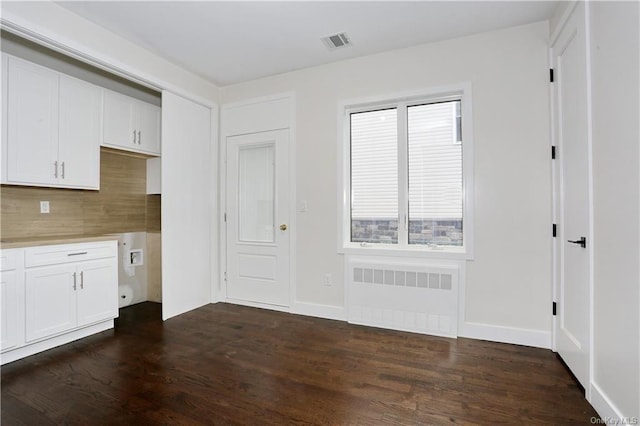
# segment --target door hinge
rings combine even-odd
[[[551,148],[551,155],[552,159],[556,159],[556,148],[557,147],[553,146]]]
[[[555,316],[557,315],[557,306],[556,302],[553,302],[552,305],[552,315]]]
[[[549,74],[550,82],[553,83],[554,81],[554,69],[552,68],[549,69]]]
[[[552,227],[552,236],[555,237],[557,236],[557,224],[553,224]]]
[[[227,281],[227,273],[225,270],[224,275],[224,281]]]
[[[224,222],[227,222],[227,214],[225,211],[224,216]]]

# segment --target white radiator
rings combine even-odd
[[[401,258],[384,258],[373,256],[352,257],[348,255],[346,272],[348,319],[350,323],[449,337],[457,337],[458,321],[458,296],[460,269],[457,264],[430,263],[421,259],[409,260]]]

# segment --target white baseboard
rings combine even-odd
[[[318,304],[302,302],[295,302],[293,307],[291,313],[328,319],[346,321],[346,310],[344,307],[338,306]]]
[[[608,424],[624,425],[629,424],[638,424],[638,418],[627,417],[625,418],[602,389],[597,384],[592,382],[590,385],[590,403],[604,421]]]
[[[465,322],[460,325],[458,332],[458,337],[463,337],[505,343],[550,349],[551,347],[551,332],[536,330],[507,327],[486,324]],[[224,302],[246,306],[273,310],[295,314],[315,317],[334,320],[347,321],[347,312],[345,307],[339,306],[319,304],[303,302],[295,302],[291,308],[280,306],[257,303],[227,298]]]
[[[245,306],[263,309],[271,310],[288,313],[291,312],[290,308],[287,306],[283,306],[254,302],[236,299],[226,298],[228,299],[221,301],[227,303]]]
[[[487,324],[468,322],[461,322],[458,332],[458,337],[462,337],[492,341],[497,342],[513,344],[550,349],[551,347],[551,331],[546,331],[508,327]]]

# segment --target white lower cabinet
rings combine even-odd
[[[114,327],[113,319],[118,316],[118,298],[117,241],[98,242],[32,247],[10,250],[16,260],[13,270],[2,270],[2,364]],[[0,257],[4,260],[7,251],[3,251]]]
[[[29,342],[72,329],[76,326],[76,291],[73,287],[74,275],[77,268],[73,265],[59,265],[32,269],[25,272],[25,291],[26,298],[25,302],[26,316],[26,341]]]
[[[1,253],[0,266],[0,325],[0,350],[5,351],[17,346],[20,340],[19,332],[21,321],[19,321],[20,298],[19,275],[16,269],[16,257],[18,254],[16,250],[6,250]]]
[[[90,262],[86,262],[78,267],[79,271],[77,276],[79,277],[77,294],[77,325],[82,326],[113,318],[118,316],[118,302],[117,279],[118,275],[117,266],[117,261],[108,259]]]

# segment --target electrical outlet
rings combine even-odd
[[[40,213],[42,214],[46,214],[50,213],[50,206],[49,201],[40,201]]]
[[[323,277],[323,284],[326,286],[331,286],[332,284],[332,274],[330,273],[325,273]]]

